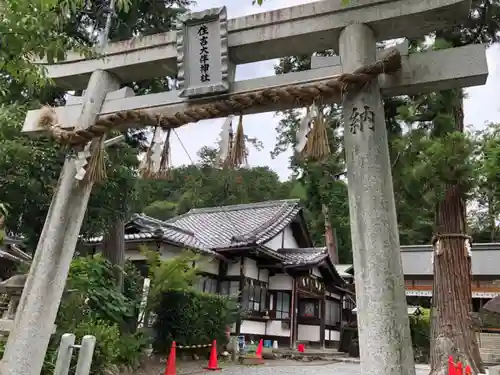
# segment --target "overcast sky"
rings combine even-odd
[[[500,45],[494,45],[487,51],[489,70],[489,77],[486,85],[467,89],[468,96],[465,102],[465,119],[466,125],[472,125],[476,128],[482,128],[486,122],[500,122]],[[291,151],[278,157],[273,160],[270,156],[270,152],[274,147],[276,136],[275,128],[278,122],[277,116],[273,113],[263,113],[261,114],[245,116],[244,121],[245,133],[250,137],[256,137],[263,142],[265,149],[260,151],[250,148],[249,162],[250,166],[268,166],[278,173],[282,180],[286,180],[289,176],[288,161]],[[224,118],[215,120],[210,120],[188,125],[177,130],[178,134],[189,154],[189,157],[175,137],[172,144],[172,161],[174,165],[190,164],[190,158],[197,160],[196,152],[205,145],[211,146],[216,143]],[[201,10],[226,5],[228,10],[228,17],[233,18],[305,3],[313,1],[303,0],[264,0],[264,6],[252,6],[252,0],[199,0],[195,10]],[[269,60],[263,62],[241,65],[237,66],[236,79],[241,80],[273,75],[274,73],[273,67],[278,60]]]

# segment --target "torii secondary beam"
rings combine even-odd
[[[338,41],[341,30],[352,23],[363,23],[373,29],[378,41],[382,41],[402,37],[418,37],[450,25],[454,25],[467,17],[470,7],[470,0],[436,0],[432,1],[398,0],[358,0],[347,6],[342,6],[341,1],[329,1],[315,2],[228,20],[228,34],[229,56],[233,63],[241,64],[295,55],[310,55],[315,52],[331,49],[338,51]],[[93,70],[105,70],[117,76],[121,82],[129,82],[161,76],[175,76],[177,67],[176,31],[109,44],[104,51],[105,57],[98,59],[87,59],[75,53],[69,54],[65,62],[54,65],[47,65],[47,73],[57,86],[68,89],[85,89]]]
[[[380,76],[380,85],[384,96],[392,96],[436,91],[460,87],[467,87],[485,84],[488,74],[488,70],[484,45],[469,45],[462,47],[414,54],[402,57],[403,61],[402,71],[396,76]],[[174,91],[133,97],[124,97],[115,93],[109,93],[99,115],[106,115],[127,110],[147,110],[153,112],[166,112],[173,113],[181,111],[194,103],[212,101],[219,97],[212,97],[198,101],[185,99],[178,96],[178,92]],[[327,79],[333,75],[342,73],[342,66],[338,65],[329,67],[327,62],[323,62],[324,67],[307,71],[286,74],[235,82],[230,93],[237,94],[254,91],[264,88],[284,86],[292,84],[310,83]],[[81,110],[81,103],[77,100],[73,100],[74,104],[56,108],[57,115],[60,123],[68,129],[75,125]],[[41,110],[28,111],[22,131],[30,135],[41,135],[46,132],[37,125]],[[289,104],[275,103],[269,106],[256,108],[249,108],[245,114],[274,111],[289,109]],[[137,124],[130,124],[131,128]],[[332,62],[332,66],[336,59],[334,58]]]

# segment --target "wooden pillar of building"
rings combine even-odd
[[[290,315],[290,342],[289,344],[291,350],[295,347],[295,339],[297,316],[297,309],[296,286],[296,282],[295,277],[292,282],[291,298]]]
[[[320,346],[323,350],[325,347],[325,341],[326,311],[326,297],[324,294],[320,302]]]
[[[238,301],[241,307],[246,294],[244,292],[245,285],[244,264],[244,258],[242,255],[240,258],[240,269],[239,288],[240,292],[238,297]],[[241,317],[237,320],[235,332],[236,330],[236,334],[240,335],[241,331],[241,327],[242,321]]]

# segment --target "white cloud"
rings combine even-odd
[[[467,89],[468,97],[465,102],[465,120],[467,125],[472,125],[476,128],[483,127],[485,122],[500,122],[500,101],[498,91],[500,84],[500,45],[495,45],[488,50],[488,60],[490,75],[486,85]],[[277,172],[283,180],[289,176],[288,161],[291,151],[280,156],[274,160],[270,157],[269,153],[274,147],[276,136],[275,128],[279,120],[274,113],[263,113],[261,114],[245,116],[244,123],[245,132],[251,137],[256,137],[264,143],[264,150],[259,152],[253,149],[250,150],[249,162],[251,166],[268,166]],[[199,10],[226,5],[228,10],[228,17],[232,18],[281,8],[311,2],[306,0],[268,0],[260,7],[256,5],[252,7],[252,0],[199,0],[195,9]],[[204,121],[186,126],[177,131],[184,145],[192,158],[196,158],[196,152],[205,145],[214,145],[216,141],[224,119]],[[250,79],[274,74],[273,67],[277,60],[254,63],[237,66],[236,79]],[[179,143],[174,140],[172,144],[172,160],[175,165],[189,164],[190,160]]]

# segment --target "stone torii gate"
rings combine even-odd
[[[29,135],[53,134],[61,141],[81,149],[88,141],[98,148],[108,130],[143,125],[176,127],[203,119],[280,110],[308,105],[320,97],[323,103],[341,102],[343,107],[349,188],[349,202],[357,297],[362,372],[377,375],[413,375],[414,370],[399,249],[399,242],[384,115],[381,96],[411,94],[484,84],[488,73],[484,46],[479,45],[403,56],[393,52],[377,63],[376,42],[401,37],[416,37],[459,22],[468,16],[471,0],[359,0],[344,8],[340,1],[329,0],[228,20],[224,8],[191,14],[182,21],[177,31],[107,45],[103,58],[90,61],[71,53],[65,62],[47,66],[48,74],[58,86],[69,89],[86,89],[84,96],[54,110],[58,121],[40,121],[41,111],[28,111],[23,130]],[[93,184],[75,182],[75,157],[68,156],[61,173],[57,190],[52,201],[15,320],[15,329],[10,335],[0,369],[2,375],[39,374]],[[234,82],[235,65],[286,56],[309,54],[331,48],[339,52],[340,58],[314,62],[316,67],[308,71]],[[116,91],[123,83],[177,73],[182,89],[178,91],[130,97],[129,90]]]

